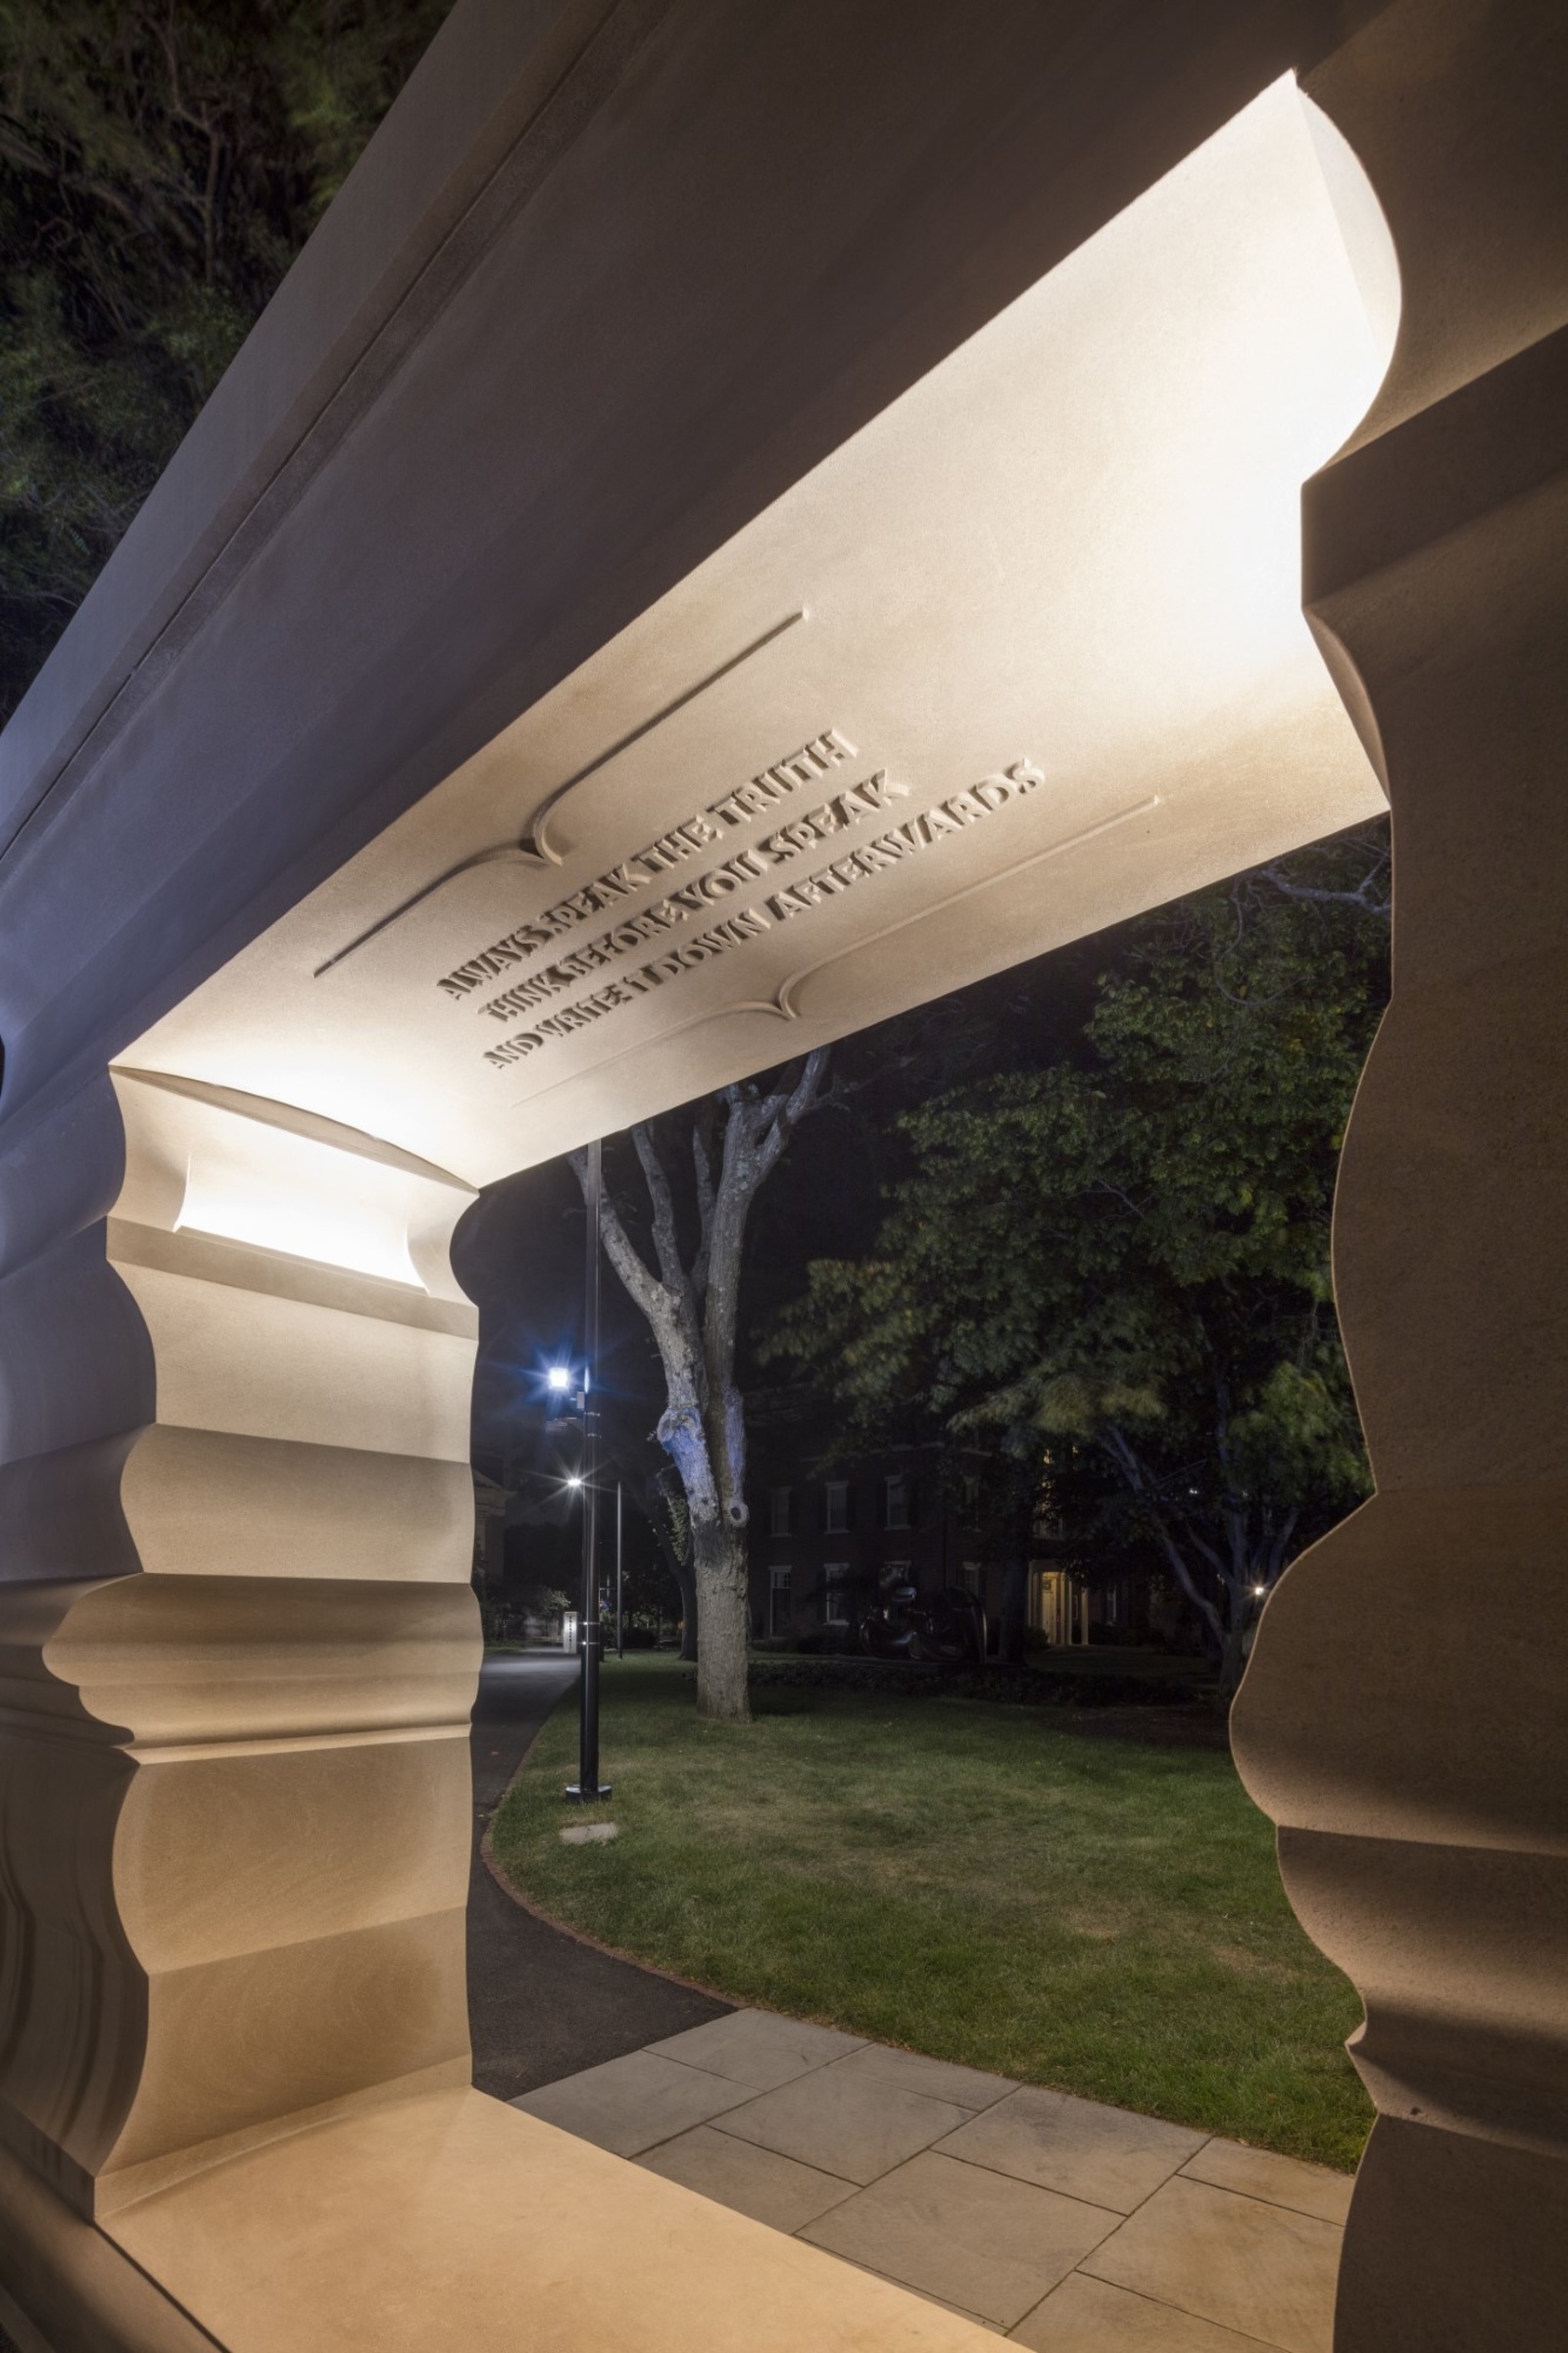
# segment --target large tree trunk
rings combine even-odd
[[[1219,1695],[1227,1701],[1233,1698],[1240,1685],[1247,1661],[1245,1640],[1250,1620],[1246,1594],[1234,1587],[1227,1587],[1228,1621],[1221,1648],[1219,1683]]]
[[[724,1090],[721,1152],[716,1177],[712,1163],[713,1118],[704,1114],[689,1131],[701,1241],[689,1264],[682,1256],[671,1186],[649,1127],[637,1126],[630,1135],[647,1185],[657,1272],[633,1245],[612,1202],[598,1201],[603,1244],[629,1296],[645,1314],[662,1361],[668,1399],[655,1435],[682,1482],[695,1574],[699,1713],[710,1719],[744,1724],[751,1722],[747,1683],[750,1627],[744,1399],[735,1382],[736,1325],[746,1224],[753,1199],[786,1146],[793,1129],[818,1100],[828,1050],[819,1048],[808,1056],[797,1085],[762,1099],[749,1082]],[[570,1161],[588,1198],[586,1156],[577,1152]]]
[[[695,1662],[699,1654],[699,1608],[695,1571],[691,1560],[670,1543],[662,1514],[658,1510],[658,1499],[656,1492],[655,1507],[650,1516],[661,1554],[677,1588],[680,1603],[680,1640],[679,1656],[684,1661]]]
[[[679,1655],[681,1661],[694,1662],[699,1659],[699,1602],[696,1573],[690,1562],[671,1555],[670,1564],[679,1592],[682,1611]]]
[[[698,1600],[695,1572],[689,1553],[689,1520],[687,1542],[679,1546],[671,1540],[671,1515],[660,1473],[644,1481],[644,1508],[662,1556],[677,1588],[680,1599],[679,1655],[682,1661],[696,1662],[699,1639]]]
[[[748,1658],[750,1626],[749,1576],[745,1529],[728,1527],[719,1519],[704,1519],[693,1523],[701,1637],[698,1652],[698,1713],[708,1719],[742,1724],[749,1723]]]
[[[1001,1662],[1020,1665],[1025,1657],[1028,1609],[1029,1563],[1026,1554],[1015,1548],[1009,1550],[1003,1567],[1002,1599],[998,1648]]]

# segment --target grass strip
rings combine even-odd
[[[760,1690],[749,1730],[701,1724],[694,1713],[694,1671],[660,1657],[605,1667],[602,1761],[617,1840],[568,1848],[559,1829],[594,1817],[561,1798],[576,1763],[576,1711],[569,1700],[553,1718],[492,1826],[493,1854],[510,1882],[545,1914],[603,1942],[736,1999],[1346,2169],[1356,2163],[1373,2112],[1342,2046],[1361,2015],[1353,1987],[1310,1943],[1288,1908],[1274,1859],[1272,1827],[1250,1802],[1226,1754],[1083,1735],[1042,1711],[851,1691]]]

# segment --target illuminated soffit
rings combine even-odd
[[[1339,135],[1285,78],[827,460],[139,1041],[124,1061],[249,1091],[348,1122],[480,1183],[1374,812],[1383,797],[1299,614],[1299,489],[1369,407],[1392,349],[1398,299],[1391,243],[1362,172]]]

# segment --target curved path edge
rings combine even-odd
[[[529,1758],[543,1726],[576,1680],[574,1663],[547,1654],[489,1658],[483,1663],[470,1739],[474,1786],[474,1830],[468,1898],[468,1998],[475,2085],[484,2092],[507,2100],[729,2013],[736,2003],[593,1941],[541,1914],[505,1881],[487,1846],[493,1815]]]

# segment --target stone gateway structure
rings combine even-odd
[[[1380,2108],[1347,2233],[1336,2353],[1548,2353],[1568,2332],[1568,1938],[1562,1532],[1568,1505],[1568,1065],[1564,1033],[1568,17],[1526,0],[1137,0],[1116,11],[917,0],[463,0],[4,734],[0,811],[0,2316],[29,2353],[731,2347],[767,2352],[978,2347],[973,2327],[472,2091],[463,1992],[468,1714],[478,1654],[466,1418],[475,1323],[446,1247],[477,1186],[1393,804],[1396,986],[1348,1138],[1337,1232],[1338,1293],[1379,1492],[1292,1571],[1269,1605],[1235,1717],[1241,1769],[1274,1819],[1291,1900],[1367,2002],[1354,2055]]]

